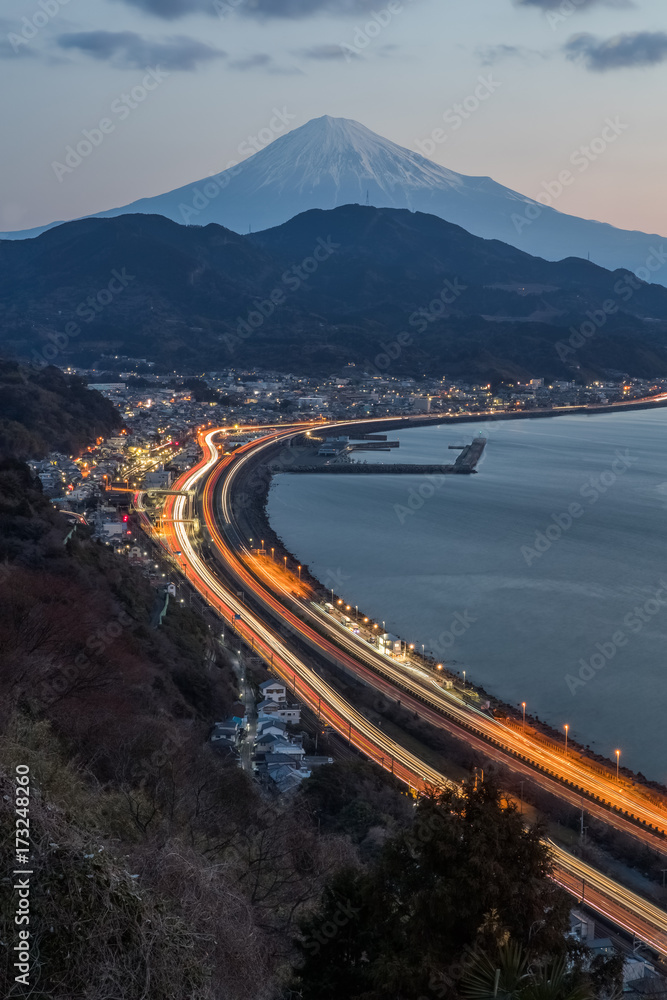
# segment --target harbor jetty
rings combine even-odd
[[[469,474],[476,471],[476,467],[480,460],[484,451],[487,442],[486,438],[480,436],[472,440],[470,445],[464,446],[454,464],[453,469],[455,473],[464,474]]]
[[[475,474],[486,445],[487,439],[480,436],[467,445],[461,447],[460,453],[453,464],[430,464],[426,465],[397,463],[368,463],[344,461],[331,461],[316,465],[295,463],[281,470],[290,474],[372,475],[380,475],[384,474],[395,475],[407,474],[414,475],[466,475]]]

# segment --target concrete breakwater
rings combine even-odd
[[[465,474],[474,472],[478,463],[482,456],[487,442],[486,438],[479,436],[473,440],[471,444],[465,447],[461,452],[454,464],[454,472]]]
[[[388,474],[416,474],[464,474],[473,470],[456,469],[455,465],[418,465],[374,463],[370,464],[358,463],[338,463],[319,466],[305,466],[288,468],[280,471],[291,474],[333,474],[337,475]]]
[[[464,447],[454,464],[432,464],[426,465],[410,464],[360,463],[341,462],[325,464],[317,466],[305,465],[293,465],[280,470],[287,473],[296,474],[373,475],[382,474],[399,475],[403,474],[420,475],[434,475],[451,474],[468,475],[476,472],[476,467],[483,453],[487,439],[478,437],[471,444]]]
[[[351,443],[348,447],[351,452],[370,451],[388,451],[394,449],[399,448],[400,444],[398,441],[365,441]]]

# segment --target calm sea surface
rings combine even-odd
[[[406,640],[425,648],[508,702],[527,701],[528,709],[558,728],[570,724],[570,736],[611,757],[621,747],[623,763],[667,783],[667,409],[631,413],[420,428],[389,434],[401,447],[390,454],[361,454],[358,460],[427,463],[450,462],[457,456],[447,446],[468,442],[481,431],[489,440],[477,475],[431,479],[421,476],[374,476],[280,475],[275,481],[268,506],[272,524],[292,552],[326,585]]]

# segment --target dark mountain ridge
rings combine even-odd
[[[286,131],[294,117],[275,108],[275,139],[258,149],[256,143],[240,144],[241,163],[229,162],[224,170],[163,194],[150,196],[97,213],[96,219],[141,213],[163,216],[184,225],[217,223],[240,234],[274,228],[311,209],[332,209],[356,203],[426,213],[454,223],[481,238],[498,240],[548,260],[589,256],[608,269],[626,267],[645,278],[667,285],[662,235],[618,229],[606,223],[567,215],[557,209],[560,182],[543,184],[536,200],[496,182],[489,176],[466,176],[440,165],[430,158],[438,144],[428,138],[414,142],[419,152],[402,147],[353,120],[325,115]],[[605,121],[605,143],[615,141],[628,127],[617,118]],[[62,222],[35,229],[0,234],[0,238],[17,239],[32,238]],[[583,155],[570,175],[572,179],[590,163]]]
[[[28,241],[0,241],[0,350],[22,356],[84,362],[112,352],[148,358],[166,369],[197,370],[235,364],[324,374],[348,362],[369,366],[387,340],[406,330],[413,339],[392,370],[405,374],[443,373],[488,378],[542,375],[550,377],[603,375],[610,368],[645,377],[667,374],[667,288],[643,283],[627,270],[610,271],[577,257],[551,263],[494,240],[484,240],[434,216],[404,210],[348,205],[329,211],[314,209],[266,232],[241,236],[219,225],[181,226],[160,216],[141,215],[67,223]],[[582,326],[593,334],[578,337],[583,343],[565,357],[557,345],[567,343]]]

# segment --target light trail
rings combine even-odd
[[[285,645],[278,633],[266,625],[215,577],[193,547],[185,525],[180,523],[185,497],[172,497],[174,520],[167,525],[166,535],[171,538],[175,552],[180,552],[190,570],[189,579],[253,649],[287,682],[293,693],[308,705],[322,721],[331,726],[365,754],[418,791],[450,783],[438,772],[428,767],[370,723]],[[215,431],[206,436],[206,443],[210,450],[210,458],[188,475],[184,489],[191,489],[217,462],[219,454],[212,441]]]
[[[168,497],[167,504],[172,519],[166,529],[172,557],[184,559],[179,564],[198,591],[208,602],[292,689],[295,695],[317,714],[319,720],[329,725],[367,757],[392,773],[417,793],[444,786],[455,787],[453,783],[383,733],[350,705],[298,656],[287,647],[280,636],[249,608],[212,572],[194,549],[182,517],[186,497]],[[549,841],[549,846],[554,865],[552,879],[577,897],[583,895],[585,904],[616,925],[637,937],[663,956],[667,956],[667,913],[595,870]],[[218,429],[209,432],[201,441],[208,453],[200,463],[174,485],[179,489],[193,489],[204,479],[209,504],[212,475],[221,458],[213,441]],[[252,445],[263,448],[277,439],[275,434]],[[145,514],[141,517],[152,532],[152,527]]]
[[[633,832],[637,829],[628,821],[633,817],[658,832],[667,834],[667,807],[649,797],[650,793],[640,786],[616,781],[614,776],[581,759],[572,748],[567,755],[557,746],[544,745],[522,730],[515,730],[502,721],[494,718],[449,696],[426,678],[398,667],[362,640],[339,627],[337,622],[300,604],[298,616],[288,605],[294,605],[294,596],[274,576],[268,577],[272,591],[281,591],[282,601],[257,580],[246,564],[252,564],[252,556],[234,523],[232,500],[234,482],[241,472],[245,461],[255,460],[262,452],[274,448],[278,434],[268,439],[250,443],[236,453],[234,463],[221,463],[206,481],[203,495],[204,519],[213,541],[225,564],[265,607],[285,621],[310,645],[345,667],[359,673],[361,664],[418,699],[422,715],[442,726],[443,714],[474,735],[558,782],[567,782],[574,793],[585,794],[613,822],[615,815],[609,807],[629,816],[619,825]],[[213,492],[225,472],[221,490],[221,510],[227,535],[233,535],[244,561],[240,559],[218,529]],[[648,834],[657,849],[666,850],[652,832]],[[319,632],[322,627],[329,633],[328,641]],[[436,713],[424,712],[424,704]],[[339,431],[347,425],[335,425]]]
[[[616,882],[562,849],[552,841],[548,841],[554,864],[554,880],[578,899],[582,904],[594,909],[613,924],[634,935],[663,956],[667,956],[667,913],[663,910]]]

